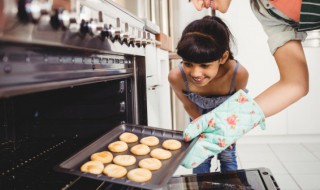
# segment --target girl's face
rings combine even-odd
[[[211,80],[215,78],[218,72],[219,66],[219,60],[216,60],[216,61],[205,63],[192,63],[187,61],[183,61],[183,67],[185,74],[186,72],[187,77],[192,84],[198,87],[202,87],[207,85]]]
[[[193,4],[198,11],[202,10],[204,8],[211,8],[220,12],[223,13],[227,12],[228,9],[230,4],[231,0],[191,0]]]

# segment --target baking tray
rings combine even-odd
[[[147,126],[128,124],[123,124],[116,127],[93,142],[54,168],[57,171],[72,174],[79,176],[115,183],[147,189],[160,189],[166,185],[184,158],[191,149],[195,143],[196,139],[190,142],[185,142],[183,139],[183,132],[151,127]],[[124,132],[130,132],[136,134],[140,139],[134,143],[127,143],[129,147],[127,151],[120,153],[113,153],[114,157],[121,154],[128,154],[133,155],[130,151],[131,147],[139,143],[141,138],[152,135],[159,138],[160,142],[157,146],[150,147],[151,150],[161,147],[163,141],[169,139],[176,139],[182,143],[182,148],[171,152],[173,156],[167,160],[161,160],[163,166],[158,170],[152,172],[152,178],[148,182],[140,183],[131,181],[126,178],[112,178],[102,174],[98,175],[82,172],[80,170],[81,165],[90,160],[90,157],[93,153],[108,150],[107,146],[111,143],[119,140],[119,136]],[[126,167],[127,171],[139,167],[138,164],[141,159],[151,157],[150,154],[143,156],[135,156],[137,160],[134,165]]]

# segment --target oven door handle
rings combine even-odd
[[[126,106],[125,101],[121,102],[120,103],[120,112],[125,112],[126,108]]]

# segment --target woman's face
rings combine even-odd
[[[205,63],[192,63],[187,61],[183,61],[183,67],[185,74],[186,72],[187,78],[190,80],[187,80],[196,86],[201,87],[202,87],[208,84],[211,80],[215,78],[218,72],[219,68],[219,60],[216,60],[216,61]]]
[[[223,13],[227,12],[228,9],[230,4],[231,0],[191,0],[193,4],[198,11],[202,10],[204,8],[211,8],[220,12]]]

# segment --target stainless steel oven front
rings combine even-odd
[[[122,123],[129,123],[147,125],[145,58],[145,45],[154,45],[153,36],[146,31],[144,22],[109,0],[21,0],[13,1],[5,0],[0,2],[0,153],[0,185],[2,189],[103,189],[103,182],[55,172],[52,168],[57,164],[109,130]]]

